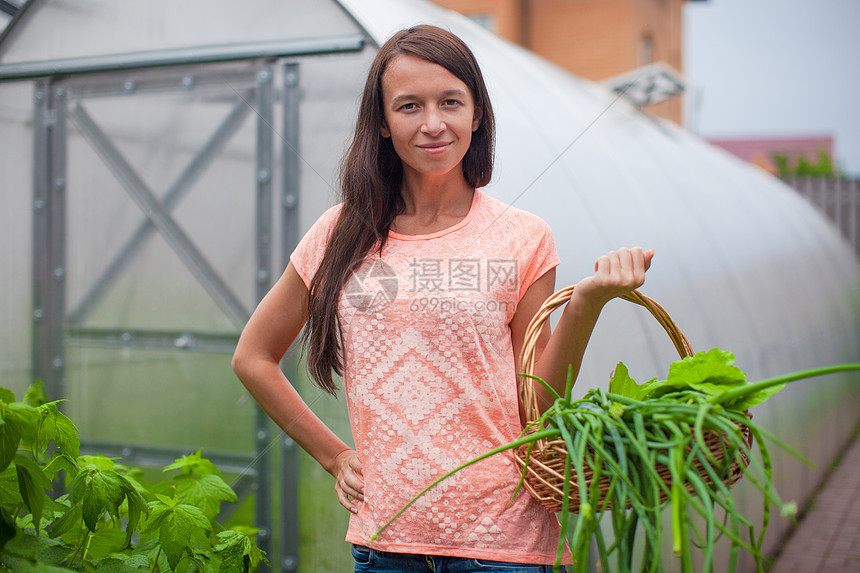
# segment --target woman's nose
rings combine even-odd
[[[422,126],[422,131],[429,135],[437,135],[445,130],[446,126],[440,110],[433,108],[429,108],[426,112]]]

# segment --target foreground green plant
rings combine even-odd
[[[674,362],[666,380],[652,380],[641,385],[630,379],[626,367],[619,362],[608,390],[592,389],[580,400],[571,400],[572,380],[570,376],[563,397],[537,378],[556,398],[554,404],[517,439],[464,463],[431,483],[377,531],[375,538],[418,498],[445,479],[480,460],[513,448],[526,454],[526,463],[540,440],[563,440],[566,451],[556,570],[560,568],[567,540],[574,557],[573,571],[583,573],[588,570],[589,552],[593,540],[602,571],[625,573],[634,570],[634,546],[640,537],[643,543],[638,570],[658,573],[665,569],[660,555],[663,510],[670,507],[672,520],[672,546],[684,573],[693,572],[693,551],[701,553],[703,572],[713,572],[715,544],[722,538],[730,540],[729,573],[735,570],[740,549],[753,554],[758,572],[766,570],[761,548],[773,505],[786,517],[797,511],[794,503],[783,503],[773,485],[769,441],[807,462],[800,454],[754,423],[745,411],[767,400],[788,382],[849,370],[860,370],[860,364],[838,365],[790,374],[752,383],[747,381],[730,353],[716,349]],[[733,500],[730,489],[733,464],[763,495],[763,520],[758,533]],[[724,441],[717,455],[706,443],[707,432],[720,432]],[[612,538],[605,538],[599,521],[604,511],[610,514]],[[579,504],[572,509],[578,514],[573,532],[567,532],[570,499]],[[745,438],[749,433],[758,447],[760,462]],[[528,475],[524,467],[521,486]]]
[[[267,559],[253,541],[256,531],[251,528],[224,529],[217,521],[222,502],[237,502],[236,494],[223,479],[219,470],[198,451],[165,467],[164,472],[177,472],[172,479],[153,484],[144,484],[141,470],[133,470],[105,456],[80,456],[79,432],[71,420],[59,411],[58,403],[47,401],[40,383],[31,387],[21,403],[9,389],[0,388],[0,570],[43,572],[104,570],[119,573],[140,571],[241,573],[254,570]],[[46,493],[64,477],[66,493],[53,499]]]

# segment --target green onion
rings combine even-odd
[[[638,392],[637,398],[599,389],[589,391],[581,400],[571,400],[572,374],[568,378],[563,397],[539,379],[556,400],[551,407],[527,427],[522,436],[462,464],[430,483],[383,525],[371,539],[375,539],[420,497],[445,479],[480,460],[511,449],[523,448],[526,460],[515,494],[527,479],[529,458],[538,454],[541,441],[561,439],[565,447],[563,497],[555,569],[559,571],[567,541],[574,557],[574,572],[587,572],[592,539],[597,550],[601,569],[627,573],[634,571],[634,547],[641,542],[639,571],[662,572],[665,567],[660,555],[663,510],[669,508],[672,516],[672,548],[684,573],[693,572],[693,551],[699,551],[705,573],[713,573],[715,546],[724,537],[730,544],[728,573],[735,572],[740,550],[752,554],[758,572],[764,572],[763,542],[773,505],[785,516],[797,510],[793,503],[783,503],[772,482],[772,466],[768,441],[807,463],[811,462],[756,424],[746,413],[729,407],[734,404],[760,403],[772,394],[774,387],[801,379],[859,369],[860,364],[845,364],[798,372],[751,383],[734,379],[723,388],[711,380],[695,380],[686,388],[678,381],[682,368],[666,384],[667,392],[644,392],[642,388],[657,389],[659,383],[617,385]],[[759,530],[741,513],[726,482],[730,479],[734,461],[750,484],[762,493],[763,517]],[[569,502],[574,486],[580,499],[572,532],[568,529]],[[718,432],[724,440],[717,451],[709,450],[706,439],[708,432]],[[605,539],[599,521],[603,513],[611,519],[612,540]],[[747,434],[757,445],[758,457],[744,439]],[[723,360],[727,353],[711,353]],[[601,478],[609,485],[601,491]]]

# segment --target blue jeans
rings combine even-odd
[[[494,561],[481,559],[412,554],[383,552],[359,545],[353,545],[352,552],[355,563],[354,573],[552,573],[553,565],[533,565]],[[566,571],[563,566],[561,572]]]

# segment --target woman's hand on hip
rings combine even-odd
[[[335,460],[335,470],[334,475],[336,480],[335,487],[339,502],[352,513],[357,513],[358,509],[355,503],[364,501],[363,488],[364,484],[362,473],[362,466],[356,452],[352,448],[339,453]]]

